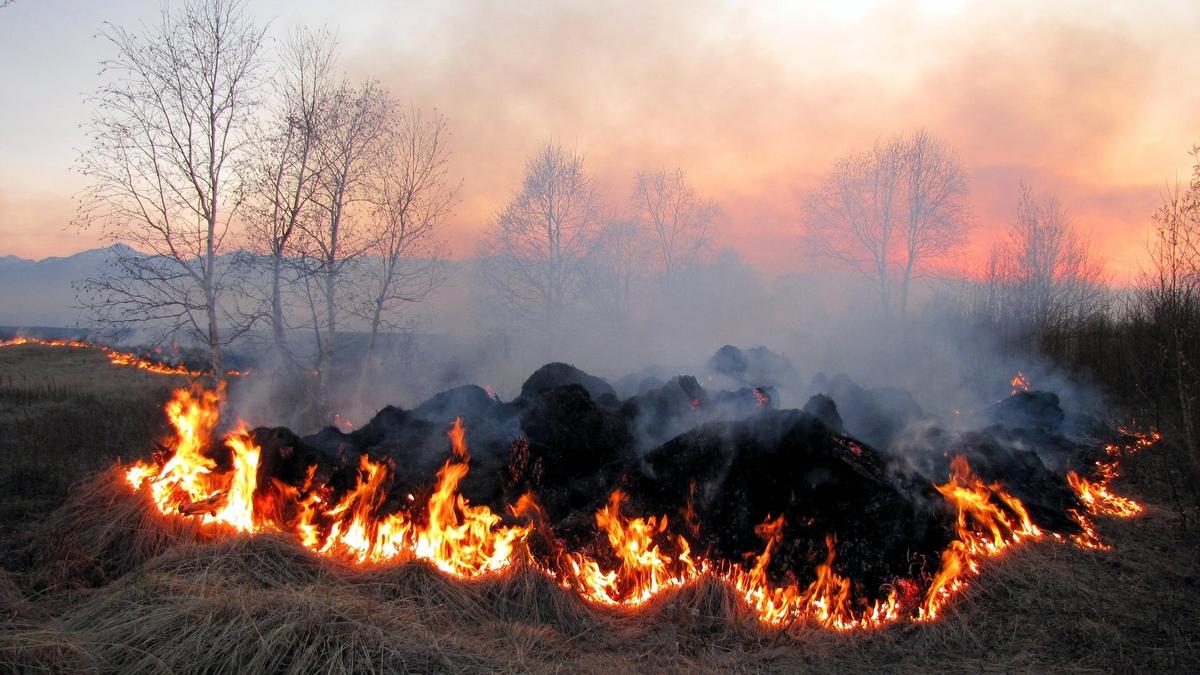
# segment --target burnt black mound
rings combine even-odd
[[[456,417],[464,420],[470,455],[470,471],[460,487],[466,498],[502,514],[526,492],[538,496],[555,540],[569,547],[592,547],[603,541],[594,517],[615,489],[626,493],[625,516],[666,515],[673,531],[686,536],[696,552],[739,565],[764,548],[755,526],[782,515],[785,527],[768,571],[775,579],[805,581],[827,554],[827,537],[836,540],[835,571],[858,582],[863,593],[880,597],[895,580],[926,577],[937,571],[940,553],[955,536],[955,512],[933,487],[948,480],[950,458],[962,454],[985,481],[1000,481],[1025,504],[1039,527],[1070,534],[1078,527],[1066,514],[1079,504],[1065,480],[1066,471],[1091,465],[1099,444],[1064,432],[1065,413],[1057,396],[1048,392],[1023,392],[993,406],[980,429],[952,432],[930,423],[907,391],[864,389],[843,375],[817,379],[804,409],[777,409],[776,380],[755,381],[755,372],[772,362],[771,354],[721,349],[709,365],[744,387],[711,391],[690,375],[644,379],[637,393],[622,399],[606,381],[565,363],[550,363],[532,374],[515,400],[501,401],[476,385],[444,391],[410,410],[387,406],[362,427],[347,433],[331,427],[301,438],[285,428],[258,428],[252,433],[263,450],[259,480],[301,485],[315,464],[317,478],[337,491],[353,489],[362,455],[394,466],[387,507],[420,509],[450,451],[445,433]],[[904,430],[910,451],[898,453],[890,441]],[[551,548],[534,548],[535,555],[553,555]]]

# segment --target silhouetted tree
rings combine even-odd
[[[350,276],[355,266],[370,247],[369,204],[371,186],[387,157],[386,146],[394,112],[394,103],[376,83],[369,82],[358,86],[343,82],[332,95],[329,129],[320,137],[317,152],[322,169],[314,197],[318,207],[317,217],[300,221],[302,235],[300,254],[304,264],[304,281],[317,347],[317,391],[321,406],[326,405],[338,330],[347,309],[353,305],[353,291]]]
[[[580,298],[586,279],[586,262],[601,224],[600,204],[596,189],[584,170],[582,155],[551,142],[526,164],[522,188],[515,198],[501,211],[485,232],[480,247],[480,272],[488,295],[512,314],[543,332],[555,345],[566,313]]]
[[[906,313],[912,279],[931,265],[946,258],[964,241],[969,219],[965,203],[967,184],[962,168],[950,150],[922,130],[908,137],[896,137],[875,143],[869,150],[852,152],[838,159],[818,187],[805,196],[806,241],[811,252],[829,257],[862,274],[876,288],[882,310],[889,314],[895,302],[896,284],[900,285],[898,303],[901,313]]]
[[[327,157],[321,153],[321,144],[331,131],[335,117],[333,107],[340,82],[334,78],[335,42],[330,34],[301,29],[292,35],[281,50],[281,66],[275,80],[275,89],[269,115],[256,140],[247,228],[251,249],[265,257],[269,286],[264,302],[274,350],[287,363],[296,364],[287,340],[286,293],[294,278],[287,277],[300,250],[298,239],[303,225],[320,218],[320,205],[317,200]]]
[[[1070,223],[1060,203],[1052,197],[1038,203],[1028,186],[1021,184],[1016,218],[1011,226],[1007,239],[993,247],[988,264],[989,296],[994,304],[994,313],[999,324],[1027,331],[1031,336],[1047,335],[1050,331],[1067,325],[1070,321],[1084,318],[1098,310],[1103,294],[1102,278],[1103,268],[1091,253],[1088,243]]]
[[[688,182],[683,170],[639,172],[636,178],[633,200],[638,220],[646,230],[652,243],[651,258],[659,274],[668,285],[679,271],[693,264],[710,248],[712,231],[718,210],[713,202],[702,199]]]
[[[213,372],[223,373],[223,347],[235,334],[223,334],[220,300],[229,289],[229,278],[221,257],[230,241],[229,230],[241,203],[244,182],[237,169],[245,149],[259,78],[263,30],[247,17],[240,0],[200,0],[186,3],[173,15],[164,8],[160,23],[143,36],[111,25],[101,33],[118,53],[103,63],[106,80],[94,97],[95,111],[89,129],[89,144],[78,160],[78,168],[89,181],[78,219],[83,226],[98,222],[106,238],[134,246],[117,249],[112,272],[83,282],[79,291],[96,320],[116,326],[154,326],[168,334],[187,330],[208,348]]]
[[[1182,439],[1196,467],[1200,468],[1200,441],[1197,437],[1197,393],[1200,380],[1200,144],[1190,151],[1195,161],[1190,182],[1184,185],[1177,184],[1164,194],[1162,204],[1153,217],[1156,228],[1150,244],[1151,266],[1139,279],[1137,294],[1140,316],[1148,325],[1152,343],[1146,351],[1152,359],[1149,370],[1162,372],[1152,385],[1153,393],[1170,392],[1174,412],[1171,416],[1180,428]]]
[[[368,324],[368,343],[363,362],[364,374],[375,352],[380,329],[395,325],[392,317],[399,305],[421,302],[444,280],[441,251],[436,237],[438,229],[450,213],[456,198],[456,187],[450,183],[448,172],[447,128],[445,118],[435,112],[428,118],[415,108],[395,118],[395,127],[390,131],[380,170],[371,188],[372,211],[366,256],[357,276],[362,291],[357,311]]]

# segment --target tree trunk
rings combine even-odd
[[[273,342],[279,356],[282,356],[290,362],[290,351],[287,344],[283,314],[281,280],[283,264],[283,258],[281,252],[276,251],[273,255],[272,266],[272,300],[271,315]]]

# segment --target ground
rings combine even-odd
[[[842,671],[1195,672],[1200,665],[1200,551],[1195,532],[1180,524],[1179,510],[1139,477],[1139,463],[1154,463],[1153,450],[1132,459],[1117,487],[1147,502],[1146,513],[1132,520],[1098,522],[1111,551],[1088,551],[1049,541],[1026,545],[986,564],[983,573],[937,622],[848,635],[804,627],[781,632],[758,628],[719,587],[704,584],[667,597],[633,615],[591,609],[531,571],[473,583],[455,582],[418,563],[364,571],[331,564],[282,539],[263,537],[206,542],[185,528],[130,515],[129,500],[106,467],[151,453],[165,432],[161,408],[171,388],[187,380],[110,366],[98,352],[27,346],[0,348],[0,638],[0,670],[76,672],[363,672],[376,671],[749,672]]]

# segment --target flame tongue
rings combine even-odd
[[[146,487],[161,512],[201,515],[203,523],[218,523],[240,532],[275,530],[293,531],[308,549],[362,563],[375,563],[416,557],[427,560],[447,573],[468,577],[502,569],[511,563],[516,543],[528,535],[529,526],[504,526],[501,517],[482,506],[472,506],[457,490],[468,470],[465,431],[457,419],[449,433],[454,456],[438,472],[438,484],[427,505],[428,523],[415,523],[405,511],[383,514],[390,474],[389,464],[361,456],[355,486],[334,503],[329,503],[327,487],[312,484],[316,467],[311,467],[301,489],[275,482],[270,495],[256,494],[261,450],[241,425],[224,440],[231,452],[232,471],[216,472],[216,462],[203,453],[218,422],[223,393],[181,388],[166,408],[176,434],[172,456],[160,466],[140,461],[125,472],[127,480],[136,489]],[[286,513],[296,514],[285,522]]]
[[[205,375],[203,371],[191,369],[183,365],[172,365],[159,361],[151,360],[130,352],[123,352],[111,347],[79,340],[46,339],[27,337],[16,337],[8,340],[0,341],[0,347],[6,347],[28,345],[37,345],[47,347],[62,347],[82,349],[95,349],[103,352],[111,365],[136,368],[143,371],[157,374],[199,377]],[[249,372],[231,369],[224,372],[225,377],[237,377],[245,375]]]
[[[1042,532],[1030,519],[1022,503],[1003,489],[999,483],[986,484],[973,473],[965,457],[959,455],[951,461],[951,476],[947,483],[935,487],[957,510],[956,528],[958,537],[942,554],[941,568],[931,583],[919,613],[919,619],[933,620],[951,596],[965,586],[965,575],[978,573],[980,559],[997,555],[1010,546],[1023,540],[1041,538]]]

